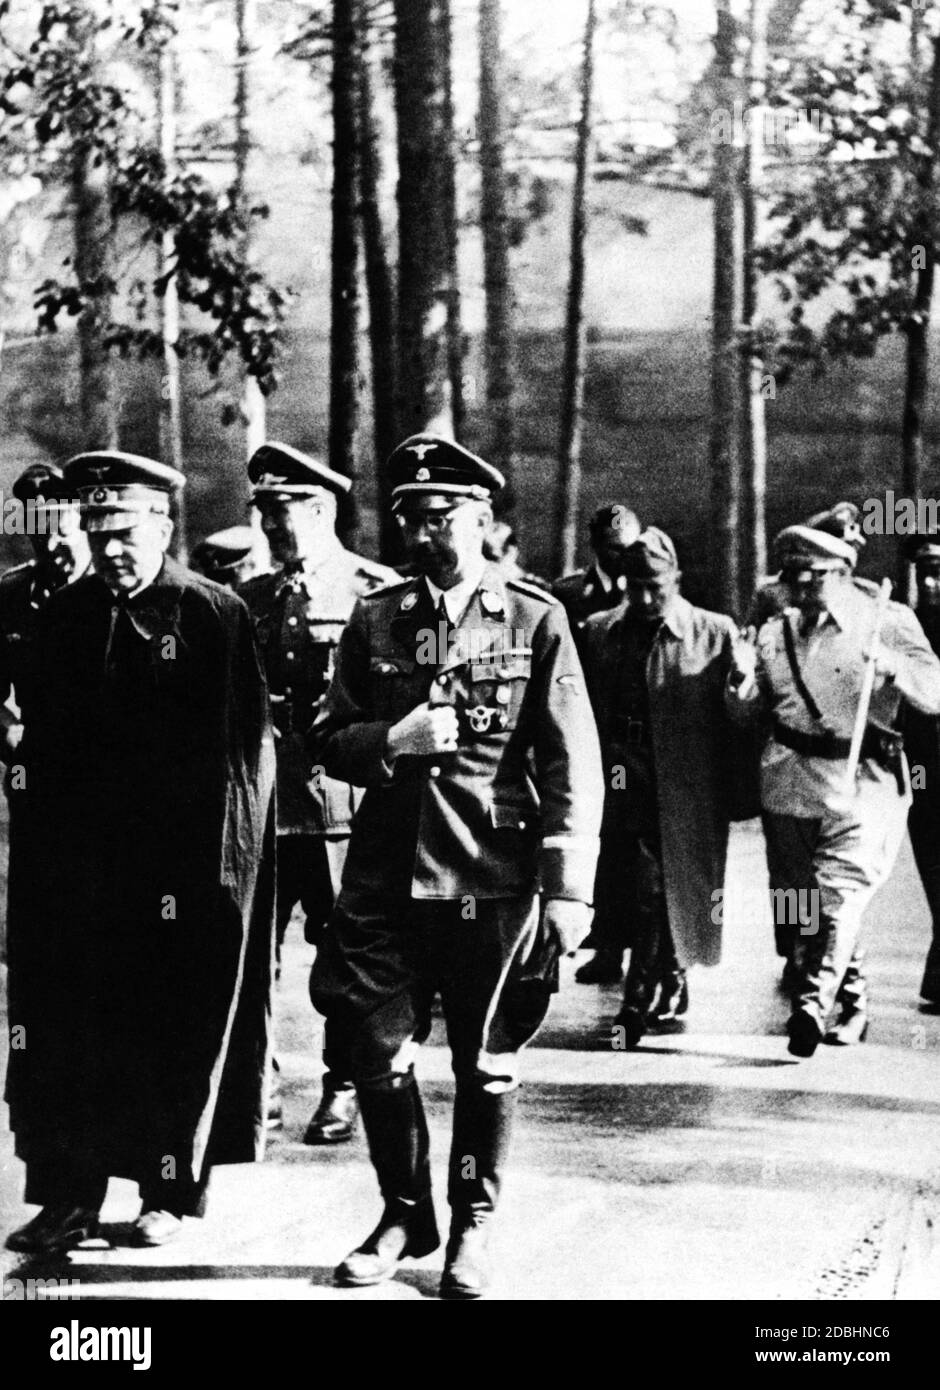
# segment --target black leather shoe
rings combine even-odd
[[[839,1022],[827,1030],[824,1039],[825,1044],[840,1046],[848,1046],[864,1042],[868,1032],[869,1022],[866,1010],[859,1008],[852,1008],[845,1012]]]
[[[42,1254],[67,1250],[98,1234],[98,1210],[66,1204],[57,1204],[44,1207],[32,1220],[16,1230],[7,1238],[6,1247],[17,1252]]]
[[[634,1007],[624,1006],[614,1020],[613,1029],[623,1029],[623,1043],[626,1048],[635,1048],[647,1030],[646,1016],[642,1011]]]
[[[486,1217],[470,1216],[453,1225],[446,1249],[444,1270],[439,1291],[441,1299],[458,1300],[472,1300],[482,1297],[490,1283],[491,1267],[488,1249],[490,1225],[488,1212]]]
[[[822,1032],[815,1018],[802,1008],[791,1016],[787,1024],[787,1031],[789,1038],[788,1050],[792,1055],[803,1058],[812,1057],[822,1037]]]
[[[622,964],[622,954],[606,950],[597,950],[592,958],[584,963],[575,973],[576,982],[586,984],[600,984],[619,983],[623,977]]]
[[[325,1076],[323,1093],[320,1103],[309,1123],[302,1142],[308,1145],[321,1145],[345,1143],[351,1140],[355,1131],[359,1110],[359,1106],[355,1086],[351,1083],[334,1083]]]
[[[365,1287],[383,1282],[395,1273],[401,1260],[408,1258],[421,1258],[439,1248],[440,1240],[432,1203],[429,1199],[417,1205],[400,1202],[392,1203],[387,1206],[377,1227],[357,1249],[350,1253],[334,1272],[338,1284],[349,1287]]]

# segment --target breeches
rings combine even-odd
[[[851,808],[842,813],[828,813],[818,818],[792,817],[764,811],[764,820],[772,884],[781,891],[796,890],[793,901],[800,915],[794,958],[801,978],[795,1003],[823,1021],[849,989],[856,993],[861,975],[860,934],[862,915],[874,894],[890,875],[904,832],[909,804],[890,782],[862,783]]]
[[[497,1095],[518,1085],[518,1054],[544,1020],[552,992],[557,988],[557,949],[542,936],[538,898],[489,900],[391,902],[348,891],[341,895],[311,976],[311,998],[348,1049],[352,1077],[360,1087],[393,1085],[411,1071],[418,1047],[430,1030],[430,1008],[436,992],[440,994],[456,1081]]]

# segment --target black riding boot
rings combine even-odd
[[[440,1293],[443,1299],[474,1299],[483,1295],[490,1279],[490,1265],[488,1247],[491,1219],[496,1207],[509,1149],[516,1094],[514,1090],[494,1094],[483,1091],[477,1084],[458,1082],[454,1108],[453,1135],[449,1171],[448,1198],[452,1211],[451,1226]]]
[[[408,1256],[419,1258],[432,1252],[441,1244],[432,1202],[428,1132],[420,1094],[412,1072],[392,1085],[374,1086],[359,1084],[360,1109],[370,1153],[386,1208],[378,1225],[365,1241],[337,1268],[336,1277],[342,1284],[359,1286],[379,1283],[393,1274],[400,1260]]]

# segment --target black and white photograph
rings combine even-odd
[[[10,1310],[33,1366],[118,1361],[147,1372],[185,1364],[171,1328],[197,1302],[235,1331],[246,1303],[270,1305],[263,1336],[317,1325],[284,1304],[385,1302],[631,1303],[648,1326],[650,1367],[711,1344],[741,1365],[896,1363],[928,1349],[930,1320],[906,1308],[940,1299],[940,312],[940,0],[0,0],[0,925],[5,1093],[0,1130],[0,1261],[4,1302],[46,1305],[42,1325]]]

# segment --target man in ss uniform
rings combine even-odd
[[[552,592],[564,607],[573,633],[578,641],[584,624],[592,614],[615,607],[622,602],[626,591],[626,581],[622,567],[623,554],[637,538],[642,528],[635,513],[623,504],[617,503],[599,507],[589,522],[590,544],[595,557],[589,567],[558,579],[552,587]]]
[[[211,1165],[253,1161],[261,1155],[274,935],[274,754],[264,681],[248,611],[238,597],[183,568],[165,554],[171,536],[170,493],[185,481],[178,472],[152,460],[111,451],[79,455],[66,467],[66,483],[78,492],[95,570],[58,592],[43,609],[36,645],[35,679],[23,747],[26,782],[20,814],[32,872],[10,924],[10,1020],[12,1032],[7,1097],[18,1156],[26,1163],[26,1201],[43,1209],[7,1241],[12,1250],[38,1253],[68,1249],[94,1233],[110,1175],[139,1184],[143,1208],[130,1237],[135,1244],[158,1245],[176,1236],[185,1215],[202,1215]]]
[[[254,619],[266,669],[276,734],[278,850],[277,934],[279,952],[296,903],[300,902],[306,915],[305,938],[317,944],[339,890],[357,792],[347,783],[329,778],[311,764],[303,742],[332,675],[335,650],[357,599],[400,577],[395,571],[345,550],[336,533],[337,501],[351,489],[351,480],[290,446],[269,442],[257,450],[247,466],[254,499],[276,571],[250,579],[239,591]],[[304,1136],[307,1144],[339,1143],[351,1139],[357,1115],[356,1092],[334,1028],[325,1029],[323,1095]]]
[[[504,483],[498,471],[459,446],[434,435],[417,435],[397,447],[388,463],[388,482],[416,576],[360,601],[339,644],[335,676],[310,740],[313,754],[330,773],[367,788],[355,821],[340,898],[314,969],[313,994],[318,1008],[347,1031],[369,1146],[385,1205],[378,1227],[336,1270],[341,1284],[366,1286],[389,1277],[403,1257],[428,1255],[439,1243],[431,1193],[428,1134],[413,1068],[415,1044],[427,1035],[430,1000],[440,991],[456,1081],[448,1196],[453,1214],[440,1296],[462,1300],[481,1296],[488,1282],[487,1238],[506,1163],[518,1075],[518,1052],[536,1032],[547,1010],[559,951],[577,948],[589,923],[603,791],[597,735],[578,657],[563,609],[547,593],[502,576],[482,555],[493,495]]]
[[[24,510],[24,529],[29,535],[35,558],[9,570],[0,579],[0,758],[9,768],[4,781],[10,813],[7,900],[7,918],[16,913],[20,882],[31,873],[23,859],[18,812],[23,777],[14,771],[35,684],[35,643],[40,617],[48,601],[59,589],[81,577],[91,564],[86,534],[81,530],[76,500],[68,496],[61,470],[53,465],[35,464],[27,468],[14,483],[12,491]]]
[[[53,465],[35,464],[26,469],[13,484],[13,496],[23,504],[34,559],[8,570],[0,579],[0,706],[3,757],[8,763],[22,740],[23,722],[34,682],[34,648],[39,617],[50,597],[62,587],[80,578],[91,564],[86,534],[81,530],[77,504],[67,494],[61,470]],[[6,707],[12,695],[19,710],[19,718]]]
[[[734,665],[737,636],[732,619],[692,606],[680,593],[681,574],[674,545],[665,532],[649,526],[623,555],[627,600],[617,608],[588,619],[580,647],[599,730],[608,781],[595,895],[607,908],[618,968],[625,944],[632,947],[622,1006],[616,1021],[628,1046],[634,1047],[648,1027],[673,1028],[688,1009],[687,967],[719,962],[722,931],[710,912],[715,891],[723,892],[730,824],[730,725],[725,709],[725,685]],[[632,925],[631,939],[624,939],[624,923]]]
[[[940,665],[912,612],[902,604],[888,603],[878,646],[874,690],[854,790],[845,788],[846,764],[876,617],[877,599],[853,585],[854,550],[850,544],[814,528],[795,526],[782,531],[776,543],[792,604],[761,627],[755,651],[742,646],[729,688],[729,708],[738,718],[763,708],[771,715],[771,734],[761,757],[761,793],[772,883],[808,896],[817,908],[801,931],[794,955],[793,1011],[788,1023],[789,1051],[799,1057],[811,1057],[821,1039],[841,1045],[864,1040],[869,1015],[860,936],[863,911],[891,870],[904,832],[910,800],[910,778],[895,723],[901,698],[926,714],[940,714]]]
[[[910,766],[920,774],[912,777],[912,802],[908,822],[911,843],[932,916],[932,942],[928,952],[920,992],[924,1012],[940,1012],[940,720],[905,704],[901,715]],[[916,614],[935,653],[940,654],[940,533],[924,533],[910,538],[906,551],[916,570],[917,594]]]

